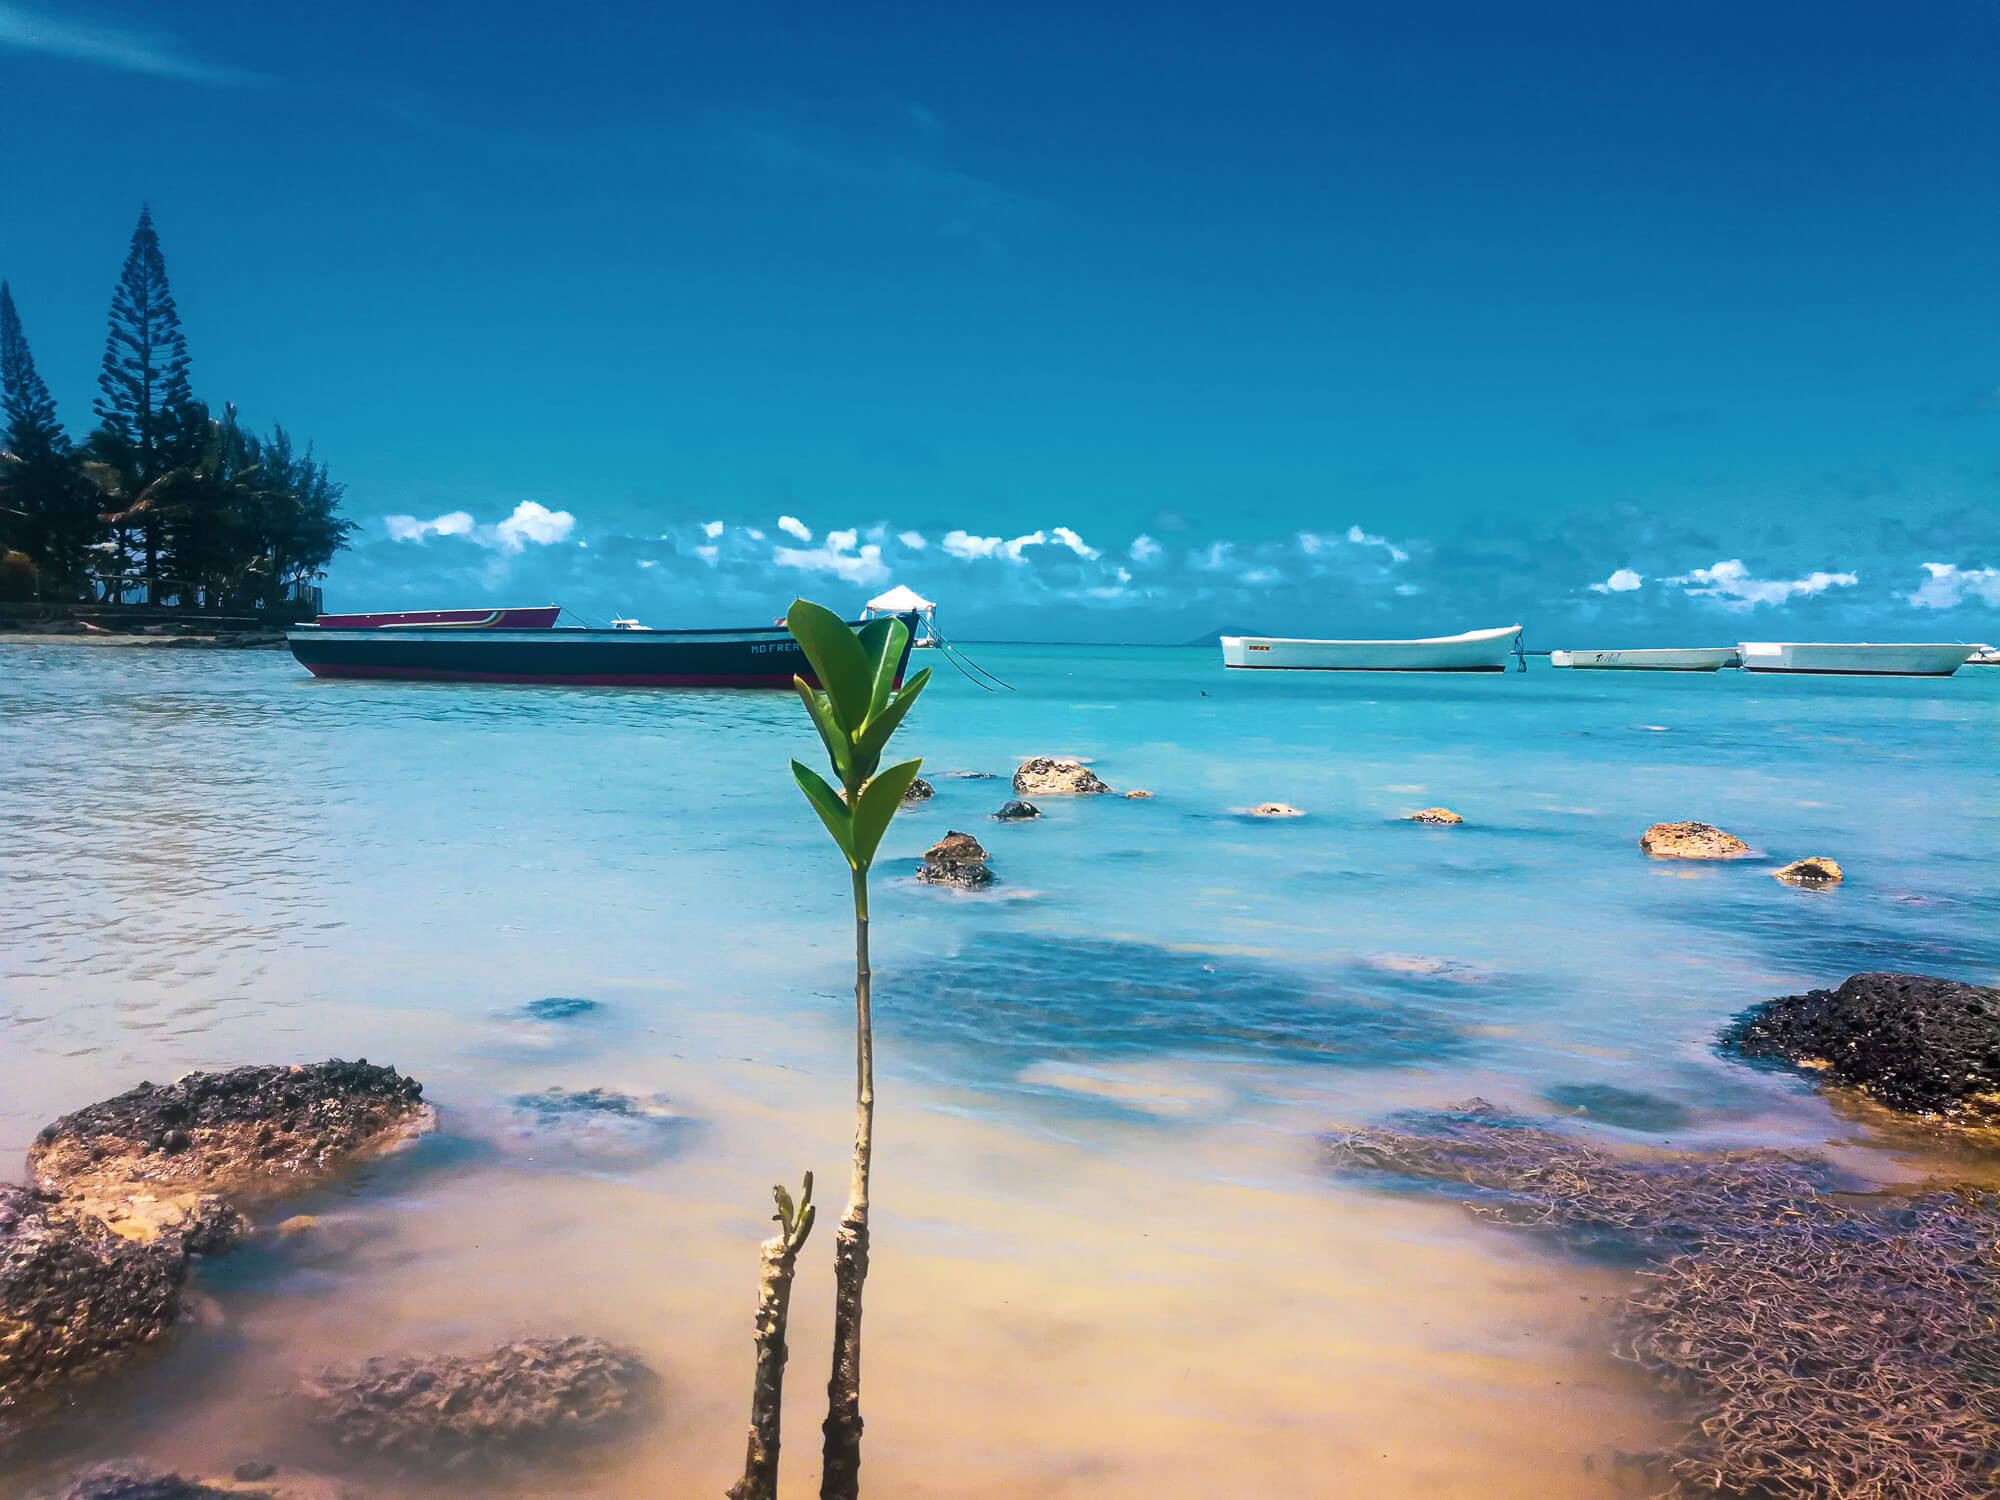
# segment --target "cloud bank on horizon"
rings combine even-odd
[[[1003,638],[1179,641],[1214,628],[1297,634],[1430,634],[1522,620],[1546,643],[1549,631],[1589,630],[1621,640],[1671,643],[1660,631],[1757,629],[1990,639],[2000,630],[2000,519],[1970,508],[1941,530],[1962,537],[1958,560],[1946,561],[1915,539],[1877,547],[1862,561],[1796,557],[1802,546],[1774,526],[1746,556],[1724,556],[1716,539],[1693,533],[1662,538],[1654,520],[1636,512],[1587,542],[1560,525],[1534,536],[1390,537],[1352,523],[1262,539],[1086,538],[1076,526],[1053,524],[1011,537],[876,521],[817,529],[800,517],[689,520],[656,532],[589,528],[572,512],[527,499],[491,522],[465,510],[380,516],[329,579],[329,595],[347,605],[557,601],[594,615],[634,613],[661,627],[762,623],[800,593],[849,611],[893,584],[905,584],[946,606],[957,632]]]

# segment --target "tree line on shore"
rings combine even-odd
[[[0,598],[165,603],[204,608],[276,608],[320,577],[357,527],[339,514],[342,492],[308,445],[301,448],[281,425],[260,436],[244,428],[232,403],[216,411],[193,395],[187,346],[149,209],[142,209],[113,299],[94,412],[98,426],[79,442],[71,438],[35,365],[8,283],[0,285]]]

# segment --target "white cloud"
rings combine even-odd
[[[813,539],[813,532],[796,518],[788,515],[781,515],[778,522],[779,529],[805,543],[810,543]]]
[[[2000,608],[2000,568],[1962,569],[1953,564],[1925,563],[1923,567],[1929,576],[1915,591],[1903,596],[1909,603],[1918,608],[1947,609],[1956,607],[1970,598],[1976,598],[1990,607]]]
[[[711,567],[716,566],[719,558],[719,547],[712,545],[700,545],[693,549],[695,555]]]
[[[926,550],[928,544],[927,540],[921,533],[914,531],[904,531],[897,534],[897,539],[901,545],[907,549],[920,552]]]
[[[1794,598],[1817,595],[1832,587],[1850,587],[1858,583],[1858,574],[1817,571],[1797,580],[1768,580],[1752,578],[1741,559],[1718,561],[1713,567],[1692,569],[1689,573],[1664,580],[1668,584],[1683,586],[1689,597],[1713,597],[1733,609],[1747,609],[1760,604],[1779,604]]]
[[[1132,541],[1129,550],[1129,557],[1133,562],[1144,563],[1158,557],[1162,551],[1161,545],[1149,536],[1141,534]]]
[[[1034,532],[1014,538],[1003,544],[1000,550],[1010,561],[1021,562],[1024,549],[1030,546],[1043,546],[1048,542],[1048,536],[1039,529]]]
[[[1394,563],[1407,562],[1409,555],[1405,550],[1382,537],[1366,534],[1359,525],[1351,525],[1346,534],[1346,539],[1352,544],[1386,549]]]
[[[1618,568],[1605,581],[1589,584],[1589,590],[1603,594],[1629,592],[1639,589],[1644,581],[1642,575],[1629,568]]]
[[[480,546],[508,554],[520,553],[529,543],[545,546],[569,540],[576,522],[571,512],[550,510],[536,501],[521,501],[507,518],[492,526],[478,525],[468,511],[452,511],[426,521],[409,515],[394,515],[383,518],[390,540],[421,543],[428,537],[463,537]]]
[[[1202,571],[1213,572],[1223,571],[1230,566],[1230,554],[1232,550],[1232,544],[1224,541],[1216,541],[1204,552],[1191,555],[1190,562],[1193,567]]]
[[[1003,545],[1000,537],[977,537],[957,528],[946,533],[941,544],[950,556],[964,560],[971,560],[995,555]]]
[[[754,528],[746,528],[746,534],[751,540],[761,542],[766,540],[766,533],[760,529]]]
[[[503,552],[518,553],[529,543],[545,546],[568,540],[574,529],[575,519],[571,512],[553,511],[535,501],[521,501],[510,516],[495,527],[493,545]]]
[[[711,540],[719,538],[724,530],[724,523],[718,520],[704,523],[702,529],[705,536]]]
[[[476,527],[471,513],[455,510],[427,521],[408,515],[391,515],[383,519],[391,540],[421,542],[428,536],[470,536]]]
[[[1053,539],[1068,547],[1079,556],[1087,560],[1095,560],[1101,555],[1099,550],[1086,545],[1076,532],[1067,527],[1058,526],[1052,529]]]
[[[67,17],[59,18],[0,0],[0,48],[19,50],[131,72],[198,83],[225,85],[255,85],[268,81],[253,73],[206,63],[185,54],[179,43],[162,35]]]
[[[853,551],[858,533],[850,531],[830,533],[820,547],[808,550],[780,546],[774,549],[773,560],[780,565],[809,571],[830,573],[851,584],[870,585],[886,581],[891,573],[881,560],[881,546],[871,543]]]

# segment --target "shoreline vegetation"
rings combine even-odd
[[[343,490],[308,443],[301,448],[281,424],[261,436],[244,428],[230,402],[216,410],[193,393],[190,356],[149,209],[142,209],[113,298],[94,411],[98,426],[79,442],[72,438],[36,365],[8,282],[0,284],[0,602],[118,606],[130,600],[208,613],[249,612],[271,616],[317,609],[317,584],[357,527],[339,514]]]

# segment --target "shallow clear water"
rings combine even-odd
[[[1790,1078],[1714,1057],[1717,1025],[1756,999],[1891,966],[2000,982],[2000,670],[1935,682],[1556,673],[1459,678],[1225,674],[1210,650],[976,647],[973,655],[1019,691],[980,692],[946,666],[902,738],[939,790],[890,831],[874,897],[882,1093],[865,1393],[873,1495],[1618,1495],[1617,1456],[1669,1434],[1652,1394],[1611,1358],[1600,1302],[1620,1280],[1467,1221],[1453,1205],[1328,1178],[1315,1139],[1326,1129],[1477,1094],[1632,1144],[1824,1143],[1876,1181],[1921,1176],[1929,1159]],[[243,1062],[361,1054],[414,1072],[443,1113],[438,1135],[303,1205],[319,1233],[250,1249],[204,1272],[204,1313],[173,1345],[35,1443],[9,1497],[79,1458],[136,1452],[212,1473],[251,1456],[320,1463],[275,1395],[301,1364],[579,1331],[636,1342],[667,1381],[666,1417],[641,1440],[524,1488],[619,1495],[721,1492],[741,1459],[755,1260],[772,1182],[814,1167],[833,1215],[849,1137],[851,954],[844,878],[784,768],[817,745],[787,696],[312,682],[286,657],[51,645],[1,648],[0,1161],[10,1173],[45,1120],[141,1080]],[[810,1484],[823,1375],[830,1233],[810,1246],[795,1309],[787,1487]],[[1020,759],[1071,752],[1153,799],[1050,799],[1035,824],[990,822]],[[1735,831],[1759,857],[1719,866],[1647,860],[1635,840],[1650,822],[1695,818]],[[974,832],[992,850],[997,885],[974,896],[915,885],[916,855],[949,827]],[[669,1102],[676,1117],[551,1117],[516,1098],[598,1087]],[[1776,864],[1813,853],[1840,860],[1847,883],[1815,894],[1770,879]],[[557,995],[598,1002],[579,1017],[535,1019],[523,1007]],[[451,1483],[373,1474],[377,1493],[453,1494]],[[1433,830],[1402,819],[1440,802],[1468,821]],[[1268,799],[1306,811],[1289,822],[1240,815]]]

